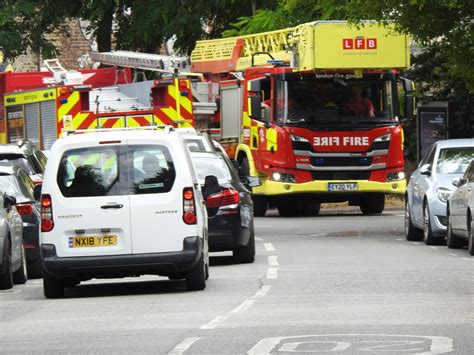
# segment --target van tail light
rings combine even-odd
[[[183,221],[187,224],[196,224],[197,222],[196,209],[194,196],[194,192],[192,187],[187,187],[183,189]]]
[[[209,195],[206,199],[206,206],[212,208],[219,208],[219,212],[222,214],[230,214],[239,212],[238,204],[240,203],[240,196],[238,191],[233,189],[224,189],[223,191],[215,194]]]
[[[19,214],[22,215],[29,215],[33,214],[34,209],[33,208],[33,204],[31,203],[18,203],[17,205],[16,203],[16,208]]]
[[[41,197],[41,232],[47,232],[51,231],[54,227],[54,224],[52,210],[52,201],[50,195],[44,193]]]

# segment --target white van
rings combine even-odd
[[[41,248],[44,270],[44,293],[47,298],[64,297],[64,288],[92,278],[124,277],[151,274],[167,276],[171,279],[185,278],[188,290],[203,290],[208,273],[207,217],[199,184],[187,150],[180,137],[172,129],[160,130],[143,128],[104,131],[71,135],[55,142],[50,153],[41,189]]]

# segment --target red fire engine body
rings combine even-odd
[[[282,216],[318,214],[320,203],[349,201],[353,205],[359,205],[363,213],[370,214],[383,212],[386,193],[403,194],[405,190],[403,142],[397,83],[404,83],[407,112],[413,107],[410,81],[399,77],[398,70],[409,66],[409,38],[368,21],[363,28],[350,27],[346,22],[321,21],[273,32],[223,39],[199,41],[191,55],[191,70],[204,74],[207,80],[218,84],[220,100],[219,104],[220,138],[231,156],[239,162],[241,173],[260,176],[263,185],[253,189],[255,215],[263,216],[269,204],[275,205]]]

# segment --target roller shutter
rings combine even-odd
[[[39,119],[39,104],[37,103],[24,104],[26,134],[26,138],[36,145],[39,149],[40,136]]]
[[[54,142],[57,138],[57,134],[56,129],[57,129],[56,120],[56,105],[54,100],[49,101],[45,101],[40,103],[41,122],[42,138],[42,150],[49,150]]]

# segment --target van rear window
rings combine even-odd
[[[159,145],[135,145],[127,147],[122,145],[103,147],[92,147],[67,151],[62,156],[57,176],[57,184],[64,197],[84,197],[160,193],[171,191],[175,178],[175,171],[173,162],[167,148]]]

